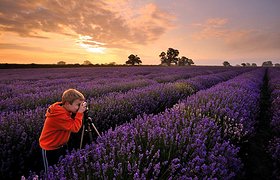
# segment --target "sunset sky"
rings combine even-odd
[[[226,59],[232,66],[243,62],[256,63],[260,65],[265,61],[270,60],[274,63],[280,63],[280,0],[145,0],[35,0],[0,0],[0,63],[25,63],[54,64],[60,61],[64,61],[68,64],[77,63],[82,64],[86,59],[96,64],[115,62],[119,64],[124,64],[130,54],[138,55],[144,64],[160,64],[159,54],[171,47],[180,51],[179,57],[184,56],[192,59],[196,65],[221,65]]]

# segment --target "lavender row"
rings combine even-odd
[[[27,109],[33,109],[39,106],[50,104],[57,101],[61,100],[61,93],[66,89],[70,88],[74,88],[78,89],[84,93],[88,97],[96,97],[101,96],[114,91],[124,92],[132,89],[146,86],[157,83],[155,81],[147,79],[148,80],[134,80],[130,81],[123,79],[118,79],[118,81],[110,84],[98,84],[91,82],[86,82],[78,84],[72,84],[68,82],[62,85],[57,85],[61,83],[59,82],[54,88],[53,86],[49,89],[42,91],[40,87],[34,88],[28,93],[18,93],[17,96],[0,100],[1,111],[13,111]],[[26,85],[19,87],[18,85],[18,90],[25,89]],[[116,77],[112,80],[116,81]],[[111,81],[108,78],[107,81]]]
[[[183,69],[179,69],[179,72],[183,70],[184,72],[185,73],[180,73],[176,72],[178,71],[177,67],[171,67],[170,71],[167,75],[166,73],[158,74],[149,75],[148,77],[160,83],[164,83],[173,82],[182,79],[186,79],[202,75],[213,74],[232,70],[232,68],[211,67],[184,67]]]
[[[76,86],[82,83],[93,82],[99,84],[103,84],[117,82],[121,79],[131,80],[148,79],[167,82],[170,77],[179,76],[176,78],[181,78],[180,75],[188,74],[190,77],[192,73],[198,72],[202,73],[206,71],[210,73],[216,72],[220,70],[227,70],[224,68],[208,68],[208,70],[204,68],[171,68],[157,67],[135,68],[131,67],[129,68],[87,68],[85,69],[81,68],[63,69],[37,69],[31,70],[23,69],[1,70],[0,75],[1,79],[0,84],[1,88],[0,91],[1,97],[15,97],[20,93],[37,92],[38,86],[40,89],[40,91],[47,91],[52,90],[53,87],[60,85],[69,84],[72,86]]]
[[[216,120],[217,124],[219,124],[223,130],[223,136],[228,139],[236,143],[240,143],[248,140],[255,132],[255,128],[256,120],[258,117],[260,109],[259,105],[260,99],[260,92],[264,77],[265,69],[258,69],[251,72],[246,73],[226,82],[218,84],[218,85],[209,89],[201,91],[190,97],[178,104],[178,106],[184,108],[189,112],[199,113],[205,116],[213,118]]]
[[[136,117],[138,114],[145,113],[154,113],[164,109],[168,106],[170,107],[180,99],[194,92],[191,85],[186,83],[177,83],[161,84],[156,87],[146,87],[141,90],[138,89],[132,90],[127,93],[114,93],[114,94],[92,102],[94,106],[90,112],[95,112],[94,119],[99,130],[106,130],[113,126],[115,126]],[[21,163],[18,163],[17,154],[21,155],[21,153],[30,152],[32,156],[38,152],[38,139],[43,123],[44,115],[46,107],[39,107],[34,111],[30,111],[30,114],[25,114],[24,111],[4,113],[1,114],[2,119],[0,129],[2,143],[6,144],[5,148],[1,148],[1,152],[3,155],[3,163],[6,163],[1,172],[14,172],[9,169],[17,169],[18,172],[27,170],[25,168],[30,166],[23,160],[30,159],[30,153],[23,154]],[[24,136],[21,134],[26,134],[27,138],[21,141],[17,147],[11,149],[17,141],[9,141],[8,135],[20,139],[19,137]],[[231,74],[227,78],[229,79],[243,72],[245,70],[239,71],[233,70]],[[215,77],[215,75],[208,75],[209,79],[208,80],[204,78],[204,83],[212,83],[211,78]],[[29,149],[25,147],[32,147],[33,144],[37,145],[37,149]],[[20,132],[16,132],[13,128],[24,130]],[[33,136],[29,136],[31,130]],[[21,143],[26,145],[21,147]],[[39,162],[33,162],[34,165]],[[225,79],[221,79],[222,82]],[[33,127],[34,124],[37,126]]]
[[[45,80],[69,79],[79,79],[82,77],[90,79],[111,78],[120,77],[143,76],[153,76],[153,74],[158,74],[164,72],[170,72],[170,69],[166,67],[158,67],[155,66],[151,67],[103,67],[81,68],[47,68],[25,69],[2,69],[0,73],[0,80],[6,84],[13,83],[13,80],[23,81],[34,80],[32,81],[40,80],[38,81]]]
[[[147,115],[137,118],[131,122],[117,127],[114,131],[110,130],[97,139],[97,144],[94,143],[81,150],[69,154],[54,167],[50,167],[50,171],[45,175],[41,174],[40,178],[47,179],[232,179],[240,170],[242,164],[238,156],[239,149],[225,140],[221,139],[221,129],[214,122],[211,118],[205,118],[198,116],[187,114],[177,109],[170,109],[161,114],[155,115]],[[32,174],[29,179],[34,177]]]
[[[66,89],[71,88],[75,88],[85,93],[86,97],[97,97],[113,91],[119,91],[124,92],[134,88],[141,87],[153,84],[160,80],[153,77],[156,80],[144,78],[141,75],[117,78],[101,78],[97,79],[93,77],[88,76],[76,77],[72,79],[67,79],[68,75],[66,74],[64,79],[58,79],[54,80],[44,79],[35,81],[31,79],[24,81],[16,81],[9,84],[0,84],[1,90],[0,111],[11,111],[23,109],[33,109],[36,107],[54,102],[59,100],[61,93]],[[174,68],[175,72],[176,73],[172,74],[168,73],[167,75],[161,77],[160,81],[164,82],[193,77],[197,75],[212,73],[219,70],[218,68],[204,72],[200,69],[194,71],[194,68],[190,69],[184,68]],[[153,75],[157,75],[162,72],[156,73],[150,73]],[[163,73],[167,73],[166,69]],[[126,68],[126,71],[131,69]],[[105,70],[105,77],[107,72]],[[142,73],[145,73],[144,69]]]
[[[197,76],[189,79],[179,80],[176,82],[181,82],[185,83],[192,84],[193,88],[195,88],[196,91],[198,91],[210,88],[212,86],[221,82],[221,81],[225,81],[232,78],[232,77],[236,76],[236,74],[232,74],[232,71],[225,71],[227,72],[213,74],[211,77],[211,75],[207,76]],[[240,69],[240,70],[234,71],[239,72],[245,72],[244,70]]]
[[[280,79],[279,75],[280,73],[280,69],[269,68],[268,72],[269,84],[269,89],[271,93],[271,109],[272,117],[270,125],[272,130],[273,130],[274,137],[270,140],[268,148],[267,148],[270,155],[273,161],[273,168],[274,166],[273,173],[273,177],[276,179],[280,179],[280,128]]]
[[[279,75],[280,73],[280,69],[269,69],[268,73],[269,79],[269,89],[271,93],[271,109],[272,115],[271,126],[275,132],[277,132],[280,137],[280,99],[280,79]]]
[[[101,131],[105,131],[112,127],[113,128],[122,123],[129,121],[137,116],[144,113],[149,114],[154,113],[158,113],[164,110],[164,109],[172,107],[175,104],[181,99],[183,99],[192,94],[200,90],[194,85],[189,82],[182,82],[169,83],[161,84],[156,84],[146,87],[140,88],[123,93],[112,93],[104,97],[97,99],[93,99],[90,101],[91,107],[89,115],[93,117],[98,129],[101,129]],[[215,74],[199,76],[200,84],[202,84],[206,87],[210,87],[220,82],[225,81],[234,77],[245,71],[243,70],[234,70],[229,72],[223,72]],[[216,81],[212,81],[213,78]],[[196,77],[193,78],[197,79]]]

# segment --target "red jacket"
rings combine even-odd
[[[68,141],[70,137],[71,132],[78,132],[82,125],[83,113],[76,113],[76,115],[74,119],[71,118],[71,113],[67,111],[64,107],[60,106],[63,104],[60,102],[56,102],[49,107],[46,113],[46,119],[44,123],[44,126],[39,139],[39,143],[41,148],[47,150],[52,150],[57,149],[66,144]]]

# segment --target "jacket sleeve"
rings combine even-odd
[[[69,116],[59,117],[58,120],[57,125],[59,129],[64,130],[70,131],[76,133],[79,131],[82,125],[83,113],[81,113],[77,112],[75,118],[73,119]]]

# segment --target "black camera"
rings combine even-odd
[[[87,102],[84,102],[83,104],[86,104],[86,110],[84,111],[84,121],[86,121],[89,118],[88,113],[89,113],[89,105],[87,104]],[[84,122],[84,123],[86,123]]]

